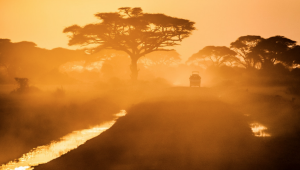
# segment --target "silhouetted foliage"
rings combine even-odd
[[[34,49],[36,48],[36,44],[31,42],[26,42],[26,41],[15,43],[11,43],[9,39],[0,39],[0,62],[1,66],[5,67],[7,72],[9,76],[13,77],[18,76],[18,73],[22,67],[26,67],[24,63],[29,62],[25,60],[28,59],[28,55],[31,55],[38,52],[38,51]],[[25,56],[27,57],[22,57]]]
[[[238,60],[238,58],[236,58],[236,52],[233,51],[227,47],[223,46],[207,46],[205,47],[197,53],[192,55],[188,60],[187,63],[195,63],[198,65],[205,64],[207,68],[207,63],[211,63],[211,65],[219,67],[220,66],[226,64],[234,65]]]
[[[24,89],[29,87],[28,80],[27,78],[15,78],[15,79],[19,85],[20,90],[21,89]]]
[[[176,45],[184,39],[188,37],[195,28],[194,23],[188,20],[167,16],[163,14],[155,14],[143,13],[141,8],[133,8],[125,7],[119,8],[119,12],[109,13],[98,13],[94,15],[102,21],[96,24],[89,24],[83,27],[76,25],[68,27],[63,30],[64,33],[71,33],[69,43],[69,45],[82,45],[86,46],[92,44],[100,45],[95,50],[110,48],[126,52],[131,58],[131,70],[132,74],[131,76],[133,80],[137,80],[138,73],[137,62],[139,58],[151,52],[161,50],[169,50],[164,47],[167,47]]]
[[[30,93],[37,92],[41,91],[36,87],[32,86],[29,86],[29,82],[28,78],[15,78],[16,83],[17,81],[18,86],[19,87],[11,92],[13,94],[19,94]]]
[[[290,48],[286,54],[291,61],[292,59],[292,63],[291,64],[296,66],[300,65],[300,46],[298,45],[293,46],[291,49]]]
[[[61,48],[57,48],[50,50],[44,49],[37,47],[35,43],[26,41],[13,43],[8,39],[0,39],[0,66],[1,78],[3,81],[3,83],[13,83],[15,77],[26,77],[33,81],[40,79],[44,79],[52,72],[62,65],[68,62],[87,60],[88,61],[93,61],[97,59],[98,55],[87,55],[84,50],[72,50]],[[48,81],[54,82],[56,81],[55,76]]]
[[[15,78],[16,82],[17,82],[19,87],[12,92],[13,93],[17,93],[21,94],[19,93],[24,93],[29,91],[29,87],[28,80],[27,78]]]
[[[243,36],[239,37],[236,41],[231,43],[230,46],[230,48],[234,50],[237,53],[239,58],[240,58],[240,62],[239,63],[248,69],[249,68],[255,68],[259,62],[260,60],[253,58],[250,55],[249,57],[249,53],[251,53],[253,49],[259,42],[263,40],[262,36],[248,35],[247,36]]]
[[[286,38],[282,36],[276,36],[265,39],[261,41],[254,47],[249,55],[251,59],[252,58],[256,61],[260,61],[261,64],[261,68],[268,68],[279,62],[284,64],[288,66],[292,66],[295,62],[296,60],[294,55],[293,57],[293,53],[298,52],[297,48],[291,52],[288,51],[292,50],[296,45],[296,41]]]

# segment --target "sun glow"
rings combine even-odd
[[[75,131],[63,137],[58,141],[53,142],[48,145],[40,146],[31,150],[30,152],[25,154],[17,160],[11,161],[4,165],[0,166],[0,170],[32,170],[34,166],[41,164],[46,163],[74,149],[83,144],[88,140],[93,138],[99,135],[103,132],[108,129],[116,122],[117,118],[127,115],[125,110],[121,110],[119,113],[115,114],[116,119],[105,123],[98,126],[93,127],[89,129],[85,129],[80,131]]]
[[[23,166],[15,168],[15,170],[25,170],[30,168],[30,166]]]
[[[254,123],[250,124],[252,131],[256,137],[269,137],[272,136],[264,131],[267,130],[267,127],[264,126],[258,123]]]
[[[79,72],[88,71],[99,71],[102,67],[103,61],[99,61],[93,62],[89,64],[86,64],[86,61],[82,60],[84,61],[79,61],[69,62],[60,66],[60,71],[63,72],[70,72],[75,71]]]

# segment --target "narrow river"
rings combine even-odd
[[[10,162],[1,166],[0,165],[0,170],[32,170],[37,165],[46,163],[74,149],[83,144],[88,140],[93,138],[99,135],[103,132],[111,127],[116,121],[120,117],[126,115],[126,110],[122,110],[115,115],[116,119],[97,126],[93,127],[89,129],[84,129],[79,131],[75,131],[63,137],[59,140],[51,143],[47,145],[37,147],[33,149],[29,152],[25,154],[20,158],[16,160]],[[250,126],[254,135],[258,137],[268,137],[271,135],[264,131],[268,128],[259,123],[251,123]]]
[[[62,137],[60,140],[52,142],[50,144],[38,147],[33,149],[29,152],[25,154],[20,158],[16,160],[10,162],[1,166],[0,165],[0,170],[31,170],[37,165],[46,163],[74,149],[83,144],[88,140],[93,138],[99,135],[103,132],[111,127],[116,121],[120,117],[126,115],[126,111],[122,109],[119,113],[115,114],[116,119],[94,127],[88,129],[84,129],[79,131],[75,131],[67,135]]]

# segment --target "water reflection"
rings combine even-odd
[[[117,118],[126,115],[126,111],[122,109],[119,113],[115,114],[116,119],[101,125],[79,131],[75,131],[63,137],[58,141],[53,142],[48,145],[40,146],[36,148],[25,154],[19,159],[0,166],[0,170],[33,170],[35,166],[41,164],[46,163],[74,149],[83,144],[88,140],[97,136],[104,131],[108,129],[115,123]],[[259,123],[251,123],[250,126],[255,136],[260,137],[268,137],[272,135],[266,133],[267,127]]]
[[[0,170],[32,170],[34,166],[41,164],[46,163],[74,149],[83,144],[88,140],[97,136],[103,132],[111,127],[116,121],[117,118],[125,115],[126,115],[126,110],[122,110],[114,116],[118,117],[116,118],[116,119],[106,123],[93,127],[89,129],[85,129],[80,131],[75,131],[63,137],[59,141],[55,141],[48,145],[40,146],[23,155],[22,157],[17,160],[13,161],[1,166]]]
[[[259,123],[253,123],[251,124],[250,124],[252,131],[253,132],[255,136],[260,137],[270,137],[271,135],[265,132],[267,129],[268,128],[263,125]]]
[[[34,169],[29,167],[31,166],[23,166],[15,168],[15,170],[27,170]]]

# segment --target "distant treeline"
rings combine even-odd
[[[71,61],[82,60],[85,56],[84,51],[80,50],[70,50],[61,48],[57,48],[50,50],[44,49],[37,47],[35,43],[25,41],[21,42],[13,43],[8,39],[0,39],[0,59],[1,69],[0,82],[5,83],[14,81],[14,77],[26,77],[30,79],[41,78],[62,64]]]
[[[291,69],[295,68],[300,65],[300,46],[295,43],[297,42],[282,36],[275,36],[265,39],[260,36],[250,35],[245,36],[241,36],[235,41],[230,44],[230,48],[223,46],[207,46],[198,52],[193,55],[188,59],[187,63],[192,63],[197,65],[201,65],[207,67],[211,65],[216,66],[226,65],[233,66],[243,67],[247,69],[253,68],[260,69],[265,69],[273,66],[277,64],[281,64],[287,68]]]
[[[263,38],[260,36],[248,35],[239,37],[236,41],[232,42],[229,47],[223,46],[206,46],[197,53],[193,54],[187,61],[186,64],[200,67],[206,69],[205,73],[212,85],[222,84],[224,85],[237,84],[244,86],[258,85],[269,86],[285,86],[289,92],[295,94],[300,94],[300,46],[296,44],[296,41],[287,38],[283,36],[275,36],[268,38]]]
[[[197,53],[193,54],[185,63],[180,63],[181,59],[179,54],[175,51],[155,51],[139,59],[138,63],[139,71],[139,78],[144,80],[159,77],[163,78],[174,84],[183,84],[188,82],[188,77],[191,71],[199,70],[204,81],[208,86],[227,81],[237,81],[263,83],[293,84],[299,81],[300,73],[300,46],[294,41],[282,36],[276,36],[264,39],[260,36],[247,35],[239,37],[236,41],[232,42],[229,47],[223,46],[206,46]],[[28,78],[30,82],[59,84],[72,83],[86,81],[102,81],[114,78],[130,80],[130,57],[124,52],[111,49],[106,49],[96,52],[85,49],[72,50],[61,48],[57,48],[50,50],[37,47],[35,43],[26,41],[13,43],[8,39],[0,39],[0,83],[15,83],[15,77]]]
[[[15,77],[19,77],[28,78],[31,82],[34,80],[39,83],[57,83],[61,84],[77,82],[83,79],[104,79],[114,77],[126,77],[130,78],[130,69],[129,71],[130,60],[129,55],[123,52],[111,49],[104,49],[95,53],[90,50],[86,49],[71,50],[62,48],[55,48],[51,50],[40,48],[34,43],[25,41],[13,43],[8,39],[0,39],[0,83],[11,83],[15,82]],[[160,65],[164,66],[169,65],[173,65],[180,62],[180,55],[175,51],[159,51],[147,55],[139,61],[142,68],[148,68],[155,65]],[[81,79],[78,76],[79,72],[82,74]],[[72,72],[67,74],[66,72]]]

